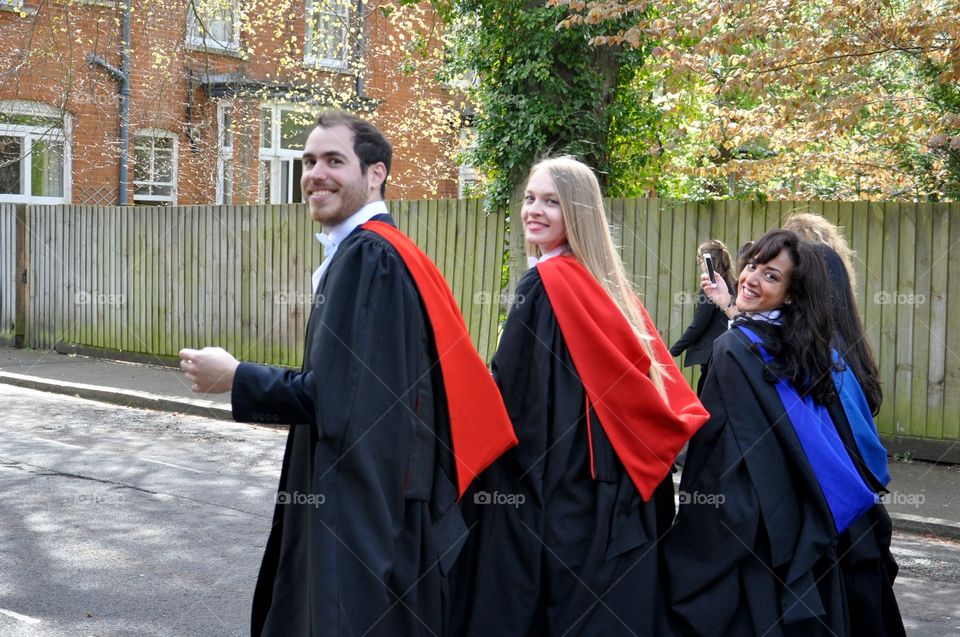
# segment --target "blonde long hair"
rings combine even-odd
[[[597,281],[615,303],[628,322],[651,363],[649,375],[660,394],[666,397],[664,380],[668,372],[655,356],[651,343],[654,337],[649,333],[638,304],[638,296],[629,282],[621,259],[614,244],[597,178],[588,166],[570,155],[541,160],[531,168],[528,178],[541,169],[546,170],[554,182],[560,201],[567,242],[575,257]],[[527,256],[542,257],[540,247],[526,242]]]
[[[849,246],[842,232],[842,228],[831,223],[821,216],[813,213],[792,213],[783,224],[783,229],[793,231],[803,239],[816,243],[822,243],[832,248],[841,258],[849,277],[852,291],[856,294],[857,280],[853,265],[853,258],[855,253]]]

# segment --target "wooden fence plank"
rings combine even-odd
[[[960,329],[948,327],[946,334],[946,368],[944,394],[943,423],[943,439],[960,440]],[[955,257],[955,252],[960,246],[960,204],[954,203],[950,205],[949,220],[949,254],[944,254],[944,258],[948,260],[948,276],[947,299],[951,300],[945,313],[949,320],[956,321],[960,310],[956,304],[960,298],[960,258]]]
[[[477,300],[475,296],[475,265],[477,245],[477,223],[479,216],[479,208],[475,199],[472,205],[468,203],[467,214],[465,222],[466,235],[465,240],[465,247],[462,258],[463,274],[463,286],[461,296],[461,306],[466,319],[465,321],[472,334],[478,325],[473,311]]]
[[[622,209],[623,227],[620,232],[622,256],[628,279],[635,290],[639,289],[636,274],[636,245],[638,229],[637,216],[638,201],[634,198],[623,201]]]
[[[911,387],[909,391],[910,403],[909,421],[912,434],[932,437],[928,431],[927,411],[928,395],[930,390],[929,379],[930,342],[931,335],[930,317],[931,276],[932,220],[933,212],[931,204],[924,203],[914,207],[915,211],[915,264],[913,298],[905,300],[913,309],[912,342],[908,344],[904,353],[908,361],[912,372]]]
[[[930,315],[929,350],[926,437],[940,439],[944,437],[944,392],[947,356],[947,338],[948,308],[947,303],[950,229],[949,228],[949,204],[934,204],[931,225],[932,242],[930,253],[931,262],[930,273],[929,311]]]
[[[692,304],[688,302],[694,283],[691,277],[692,271],[689,262],[690,248],[686,216],[669,213],[667,217],[668,221],[673,228],[672,239],[669,255],[670,287],[667,297],[662,300],[667,310],[667,323],[659,327],[668,346],[680,336],[690,320]]]
[[[16,255],[17,251],[16,238],[16,207],[12,204],[0,204],[0,342],[13,344],[15,338],[16,304]]]
[[[873,302],[880,306],[881,326],[879,353],[881,381],[887,391],[880,415],[881,422],[890,428],[886,433],[908,434],[905,423],[897,422],[896,399],[896,367],[897,357],[896,346],[897,326],[896,305],[888,302],[896,289],[898,274],[899,218],[899,207],[896,203],[884,207],[879,205],[871,206],[878,218],[876,220],[882,234],[877,245],[881,246],[883,254],[881,270],[881,291],[874,295]]]
[[[456,251],[457,231],[456,220],[457,208],[460,202],[456,200],[448,200],[443,212],[444,230],[444,255],[442,271],[448,282],[452,281],[458,265],[458,256]]]
[[[266,335],[267,325],[264,308],[267,301],[264,294],[267,278],[266,243],[269,237],[266,222],[266,214],[267,206],[262,205],[255,208],[255,220],[251,226],[251,245],[253,252],[251,256],[251,262],[253,269],[251,280],[250,298],[252,306],[251,313],[251,329],[255,339],[250,349],[250,360],[260,362],[266,360],[264,353],[264,339]]]
[[[646,200],[646,231],[644,243],[645,275],[643,300],[646,303],[653,322],[657,321],[656,309],[657,303],[657,292],[659,280],[659,256],[660,234],[660,220],[659,207],[654,200]]]
[[[911,435],[918,433],[911,420],[911,395],[914,390],[913,384],[914,374],[911,358],[911,348],[913,344],[913,332],[915,308],[915,273],[916,267],[913,253],[916,243],[916,214],[914,206],[901,206],[899,212],[899,230],[898,245],[904,248],[911,245],[909,256],[898,260],[899,264],[895,288],[888,297],[887,302],[892,303],[896,316],[896,360],[895,364],[896,372],[895,381],[896,392],[895,415],[897,426]]]

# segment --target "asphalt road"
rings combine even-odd
[[[0,385],[0,637],[192,637],[239,636],[247,634],[250,600],[270,522],[285,437],[284,431],[212,420],[131,409]],[[960,544],[897,534],[893,551],[901,567],[896,590],[909,635],[921,637],[960,635]]]
[[[5,637],[234,636],[248,634],[250,600],[272,513],[285,433],[279,430],[124,408],[0,385],[0,571],[0,635]]]

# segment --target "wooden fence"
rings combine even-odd
[[[0,204],[0,344],[14,344],[15,335],[16,285],[16,210],[14,204]]]
[[[949,258],[960,249],[960,204],[933,204],[846,202],[752,202],[728,201],[699,204],[654,200],[611,200],[609,204],[623,257],[659,330],[669,343],[677,339],[692,319],[699,272],[695,260],[696,245],[709,238],[722,239],[734,253],[741,244],[781,224],[791,212],[814,212],[841,226],[856,254],[854,262],[858,283],[858,305],[880,367],[885,397],[877,422],[880,430],[890,438],[904,436],[915,439],[960,441],[960,307],[960,258]],[[957,462],[957,445],[921,449],[917,456],[935,459],[948,456]],[[894,444],[894,448],[916,450],[916,446]],[[685,371],[692,383],[695,372]]]
[[[298,366],[309,303],[309,275],[323,255],[303,206],[104,208],[60,206],[26,208],[29,265],[26,346],[48,349],[58,342],[171,356],[182,346],[222,345],[243,359]],[[733,249],[779,225],[791,211],[815,212],[844,227],[855,256],[859,306],[881,368],[885,399],[877,424],[885,435],[960,442],[960,305],[960,259],[948,255],[960,249],[960,204],[942,204],[726,201],[700,204],[669,200],[609,200],[615,234],[629,271],[665,340],[674,342],[693,318],[699,274],[695,258],[696,245],[709,238],[722,239]],[[483,216],[478,201],[391,202],[398,224],[437,261],[462,307],[477,348],[489,359],[496,345],[505,239],[504,215]],[[11,330],[13,209],[0,207],[0,339]],[[694,383],[697,369],[686,369],[685,376]]]
[[[244,360],[294,366],[300,365],[304,330],[312,301],[311,273],[322,260],[322,250],[304,205],[293,206],[207,207],[135,207],[117,208],[74,206],[29,207],[26,346],[43,349],[62,343],[172,357],[184,346],[220,345]],[[440,267],[463,309],[478,349],[489,357],[496,344],[500,274],[505,232],[503,215],[484,216],[477,202],[404,202],[394,207],[399,226],[424,248]]]

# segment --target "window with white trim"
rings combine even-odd
[[[293,106],[273,105],[263,105],[260,111],[259,186],[259,202],[264,203],[302,203],[300,183],[302,172],[302,159],[305,131],[314,121],[314,116]]]
[[[233,107],[232,102],[220,102],[218,106],[217,116],[218,130],[218,151],[216,204],[232,204],[233,200]]]
[[[240,44],[239,3],[232,0],[193,0],[188,4],[186,39],[187,44],[196,47],[234,51],[238,51]]]
[[[347,69],[349,56],[351,5],[354,0],[306,0],[306,43],[304,57],[306,64],[339,70]]]
[[[0,101],[0,202],[31,203],[68,203],[70,196],[70,116],[51,106],[30,101]]]
[[[164,130],[150,128],[138,130],[135,136],[134,161],[134,204],[171,205],[176,204],[177,159],[178,141],[177,134]]]

